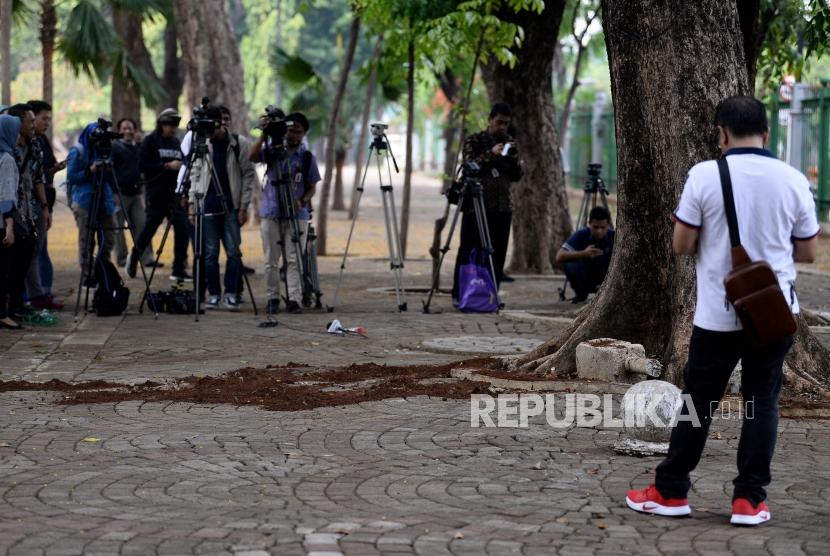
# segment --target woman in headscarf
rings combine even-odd
[[[0,328],[9,329],[18,329],[23,328],[8,315],[8,287],[12,273],[16,267],[15,258],[14,215],[17,208],[17,192],[19,177],[14,151],[21,125],[20,118],[3,114],[0,118],[0,240],[0,307]]]
[[[94,287],[94,276],[85,277],[90,264],[89,259],[94,251],[96,240],[100,246],[98,256],[108,260],[115,240],[116,213],[114,194],[107,175],[104,176],[97,218],[92,218],[92,224],[96,229],[87,246],[88,230],[96,185],[98,182],[97,172],[109,172],[109,170],[97,168],[98,154],[91,136],[94,129],[98,127],[98,123],[91,123],[83,130],[76,145],[69,152],[67,166],[67,181],[71,188],[71,205],[79,231],[78,240],[79,262],[87,286]]]

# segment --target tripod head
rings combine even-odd
[[[370,144],[370,150],[375,149],[379,153],[383,151],[388,151],[392,159],[396,173],[399,173],[399,169],[396,160],[389,144],[389,140],[385,132],[389,125],[379,122],[371,123],[370,129],[373,136],[373,140]]]
[[[608,191],[600,175],[602,165],[598,163],[588,163],[588,177],[585,183],[584,190],[586,192],[593,193],[602,192],[608,195]]]

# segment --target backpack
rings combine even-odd
[[[115,266],[110,261],[97,256],[95,267],[95,276],[98,286],[93,297],[93,309],[98,316],[118,316],[126,309],[129,298],[129,290],[124,284]]]

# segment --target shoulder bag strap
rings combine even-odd
[[[731,253],[733,269],[734,268],[751,262],[745,250],[741,244],[730,174],[728,165],[725,156],[717,160],[724,203],[724,208],[727,221],[732,249]]]

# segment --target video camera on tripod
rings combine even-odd
[[[481,167],[474,161],[465,162],[460,165],[456,179],[452,183],[450,187],[445,194],[450,204],[457,205],[461,199],[461,194],[472,181],[480,180],[482,173]]]
[[[123,134],[108,130],[112,126],[112,122],[100,116],[97,121],[97,126],[90,132],[89,139],[91,144],[94,148],[99,158],[104,159],[109,159],[112,149],[112,141],[122,138]]]
[[[205,96],[201,99],[201,106],[193,108],[193,116],[187,125],[187,130],[192,132],[197,142],[202,138],[202,141],[213,134],[221,125],[221,120],[211,116],[209,112],[209,105],[210,101],[209,97]]]

